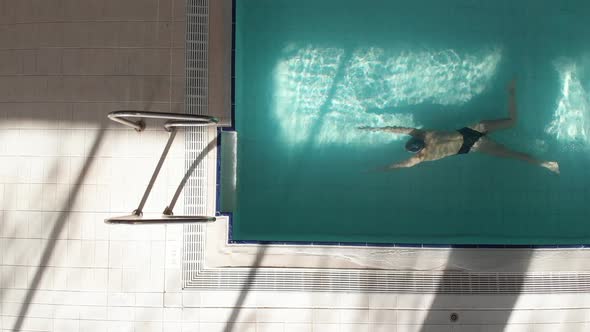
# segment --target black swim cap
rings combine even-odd
[[[409,140],[408,141],[405,146],[406,150],[410,152],[416,153],[422,150],[425,146],[425,144],[423,140],[419,138],[414,137]]]

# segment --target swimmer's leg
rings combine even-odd
[[[498,157],[505,158],[517,159],[546,168],[555,173],[558,174],[560,173],[558,163],[554,161],[546,161],[538,160],[528,154],[512,150],[486,137],[482,137],[476,144],[473,149],[475,151],[480,152]]]
[[[484,120],[470,127],[471,128],[478,131],[483,133],[487,133],[512,127],[516,124],[517,118],[516,93],[516,80],[514,79],[508,84],[508,104],[509,118],[498,119],[492,120]]]

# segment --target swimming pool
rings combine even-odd
[[[285,241],[359,243],[510,245],[590,244],[590,230],[587,224],[589,191],[587,169],[589,164],[590,104],[586,91],[589,87],[590,54],[587,45],[589,28],[585,23],[590,5],[581,1],[558,3],[547,1],[495,1],[491,3],[460,0],[442,2],[427,0],[409,2],[373,1],[335,1],[237,0],[235,18],[235,128],[238,133],[236,207],[232,214],[232,239],[239,241]],[[462,155],[391,172],[370,172],[366,171],[409,158],[403,148],[405,136],[358,131],[357,126],[404,126],[451,130],[483,120],[507,116],[505,84],[516,75],[519,115],[516,127],[491,135],[501,143],[544,159],[560,161],[561,176],[519,161],[498,159],[477,153]]]

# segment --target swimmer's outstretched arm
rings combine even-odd
[[[410,135],[419,135],[423,133],[423,131],[419,129],[413,128],[395,126],[377,127],[362,126],[356,128],[360,130],[373,131],[381,131],[385,132],[401,134]]]
[[[377,171],[389,171],[400,168],[406,168],[414,166],[422,162],[423,161],[423,157],[419,155],[417,155],[413,157],[404,161],[386,166],[382,168],[377,169]]]

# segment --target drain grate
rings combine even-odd
[[[186,35],[185,68],[186,72],[185,91],[185,112],[191,114],[208,114],[208,18],[209,0],[187,0],[186,7]],[[194,280],[202,269],[203,255],[201,245],[203,241],[205,225],[201,224],[184,225],[183,265],[183,278],[184,286],[187,287],[187,281]],[[185,213],[206,214],[206,194],[207,182],[210,177],[207,171],[206,159],[194,169],[185,187],[184,192]],[[210,139],[207,129],[200,127],[186,130],[185,139],[185,170],[189,169],[198,156],[206,147]]]
[[[185,112],[192,114],[207,114],[208,96],[208,40],[209,22],[208,18],[209,0],[187,0],[186,9],[186,35],[185,68],[186,72],[185,97]]]
[[[356,271],[334,270],[262,269],[253,274],[247,271],[232,271],[232,269],[220,269],[218,270],[204,270],[193,280],[188,283],[188,287],[200,289],[215,289],[234,290],[241,289],[246,281],[250,290],[309,291],[386,293],[465,294],[510,294],[573,293],[590,291],[590,274],[567,273],[481,273],[443,272],[439,273],[404,271]]]

